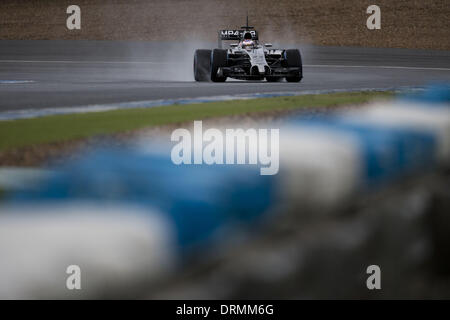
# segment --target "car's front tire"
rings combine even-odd
[[[302,78],[302,61],[300,51],[297,49],[288,49],[286,50],[285,51],[285,59],[287,67],[292,68],[299,68],[299,72],[298,73],[294,75],[286,76],[286,81],[289,82],[300,82]]]
[[[214,82],[222,82],[226,81],[227,77],[222,75],[218,75],[219,68],[223,67],[227,67],[228,63],[227,50],[223,49],[214,49],[211,53],[211,66],[210,70],[211,72],[211,80]]]
[[[194,80],[202,82],[206,81],[210,81],[210,76],[211,54],[211,50],[203,49],[199,49],[195,51],[194,56]]]

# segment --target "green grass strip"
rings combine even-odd
[[[268,98],[205,103],[186,105],[178,105],[150,108],[124,109],[111,111],[49,116],[30,119],[22,119],[7,121],[0,121],[0,150],[7,150],[37,144],[56,142],[64,141],[120,132],[147,127],[209,118],[279,110],[289,110],[307,107],[326,107],[350,104],[360,104],[375,98],[386,98],[392,96],[392,92],[354,92],[350,93],[339,93]]]

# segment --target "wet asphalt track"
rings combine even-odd
[[[215,45],[210,43],[113,42],[109,41],[4,41],[0,42],[0,111],[66,107],[148,100],[205,97],[210,96],[312,90],[354,89],[365,88],[384,88],[425,85],[431,81],[450,81],[450,52],[445,51],[336,47],[300,46],[304,62],[304,78],[301,83],[279,83],[228,81],[224,83],[197,83],[192,80],[192,56],[195,48],[206,48]]]

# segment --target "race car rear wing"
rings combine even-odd
[[[252,35],[252,39],[254,40],[258,40],[258,32],[255,30],[251,30],[239,29],[237,30],[220,30],[218,34],[218,47],[222,49],[222,41],[225,40],[230,40],[239,41],[242,39],[244,32],[250,32]]]
[[[246,20],[246,26],[242,26],[241,29],[235,30],[220,30],[218,34],[218,48],[222,49],[222,41],[225,40],[230,40],[239,41],[243,38],[244,32],[250,32],[253,40],[258,40],[258,32],[255,30],[251,30],[255,28],[251,26],[249,26],[248,11],[247,13]]]

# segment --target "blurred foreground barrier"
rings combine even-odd
[[[273,176],[259,176],[257,168],[246,166],[210,166],[206,165],[190,166],[176,166],[171,162],[169,154],[149,154],[129,149],[131,150],[102,150],[94,152],[82,160],[69,163],[58,169],[40,187],[30,191],[16,192],[11,201],[19,204],[32,202],[36,204],[49,201],[64,203],[69,200],[92,201],[138,205],[144,208],[156,208],[172,222],[176,229],[176,242],[181,252],[203,245],[214,235],[214,231],[227,224],[251,222],[260,217],[273,203]]]
[[[78,265],[88,278],[79,296],[96,297],[115,294],[109,288],[136,288],[155,282],[169,275],[196,253],[212,248],[216,243],[236,240],[238,226],[254,228],[257,223],[278,214],[277,219],[288,208],[303,208],[297,214],[316,214],[321,211],[330,212],[356,195],[375,190],[402,178],[431,170],[437,166],[449,164],[450,154],[450,114],[449,87],[436,87],[416,97],[403,98],[399,101],[379,104],[356,111],[308,120],[291,119],[280,130],[280,173],[275,176],[261,176],[256,166],[232,165],[206,165],[176,166],[170,161],[170,149],[146,153],[136,150],[99,150],[55,168],[34,188],[13,192],[0,214],[0,297],[15,297],[24,298],[65,296],[69,294],[64,286],[65,268],[70,264]],[[426,102],[431,95],[431,102]]]
[[[153,280],[174,269],[175,257],[171,225],[155,211],[145,210],[135,206],[113,205],[83,202],[67,202],[62,203],[49,202],[36,205],[27,204],[3,207],[0,216],[0,295],[1,299],[60,298],[93,298],[110,297],[120,292],[113,292],[127,286],[139,288],[143,281]],[[81,291],[70,291],[66,286],[66,280],[71,275],[66,273],[67,268],[74,265],[81,268]]]
[[[222,239],[227,228],[234,230],[240,226],[259,221],[273,204],[273,176],[260,176],[257,168],[237,166],[175,166],[168,155],[148,154],[131,150],[127,152],[116,150],[104,151],[100,150],[79,161],[73,161],[57,169],[36,188],[14,193],[9,205],[3,207],[0,216],[0,274],[0,297],[19,298],[70,296],[64,286],[65,268],[72,264],[79,265],[82,271],[88,275],[83,289],[77,297],[115,296],[111,289],[123,287],[125,283],[152,282],[177,267],[188,253],[204,248]]]
[[[373,190],[397,179],[434,168],[438,164],[447,166],[450,162],[450,101],[449,96],[450,88],[446,86],[438,86],[418,95],[411,96],[392,102],[376,103],[369,107],[344,113],[306,120],[301,118],[290,120],[280,135],[280,172],[283,190],[282,195],[295,206],[312,209],[322,208],[329,209],[347,200],[358,192]],[[424,102],[426,96],[433,100],[429,103]]]

